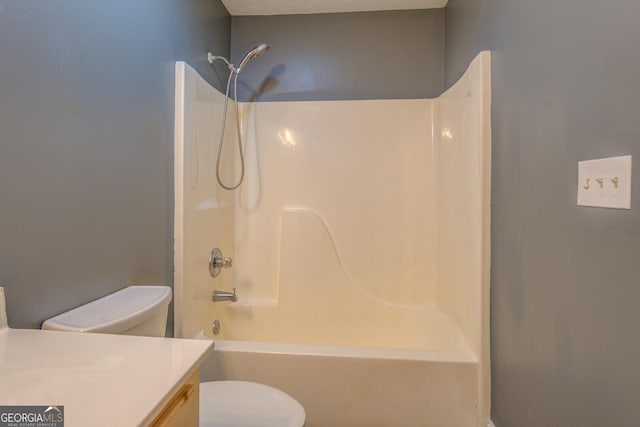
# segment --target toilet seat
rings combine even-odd
[[[286,393],[275,388],[261,384],[242,381],[214,381],[200,383],[200,427],[303,427],[306,417],[304,409],[296,400]]]

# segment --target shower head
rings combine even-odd
[[[269,45],[265,43],[261,43],[252,49],[245,55],[236,69],[235,72],[237,74],[241,73],[243,69],[249,61],[253,58],[261,55],[265,53],[269,49]]]

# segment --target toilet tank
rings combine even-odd
[[[166,286],[130,286],[121,290],[78,307],[47,320],[42,324],[42,329],[51,330],[85,332],[131,335],[163,337],[165,333],[168,308],[172,295],[171,289]]]

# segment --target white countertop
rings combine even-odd
[[[145,425],[152,421],[180,386],[200,365],[213,346],[213,342],[208,340],[193,340],[34,330],[0,329],[0,405],[64,405],[65,427],[103,426],[108,427]]]

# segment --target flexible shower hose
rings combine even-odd
[[[216,179],[220,186],[226,190],[235,190],[242,184],[245,172],[244,161],[244,156],[242,144],[242,136],[240,123],[239,104],[237,98],[237,82],[238,74],[232,70],[229,75],[226,87],[225,96],[225,101],[220,135],[219,140],[216,167]],[[234,95],[236,102],[236,129],[241,170],[239,181],[234,185],[228,186],[223,183],[220,174],[220,168],[221,156],[224,140],[230,88],[232,78],[234,81]]]

